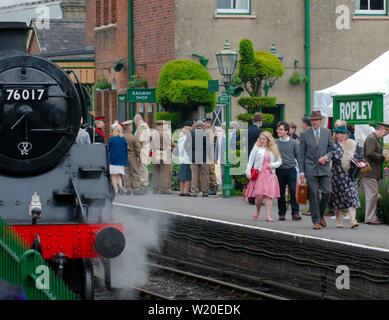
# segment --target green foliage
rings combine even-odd
[[[306,82],[307,78],[306,76],[302,75],[296,71],[292,74],[292,75],[290,79],[289,78],[289,83],[292,85],[297,85]]]
[[[272,87],[275,81],[284,74],[284,67],[281,61],[271,53],[263,51],[254,51],[254,49],[251,40],[247,39],[242,39],[240,42],[240,47],[239,51],[240,55],[240,59],[238,62],[238,69],[239,67],[238,76],[242,81],[246,91],[251,96],[261,96],[265,91],[265,86]]]
[[[238,100],[238,104],[248,112],[251,113],[260,112],[262,107],[271,107],[275,106],[277,101],[276,97],[243,97]]]
[[[237,195],[243,195],[243,191],[244,187],[248,184],[249,180],[247,179],[246,175],[237,175],[232,177],[234,181],[233,186],[234,184],[234,194]]]
[[[160,74],[157,93],[157,100],[166,111],[178,111],[184,113],[188,113],[195,109],[200,105],[205,106],[206,112],[210,112],[213,110],[216,103],[216,94],[208,92],[208,80],[212,79],[208,71],[200,64],[191,60],[174,60],[165,64]]]
[[[253,114],[247,113],[243,113],[245,114],[240,114],[237,116],[238,120],[251,124],[253,119]],[[264,114],[263,123],[266,124],[270,124],[274,122],[275,118],[275,116],[271,114]]]
[[[154,118],[155,116],[155,121],[161,120],[170,121],[171,123],[171,127],[172,131],[176,130],[179,127],[182,120],[182,115],[178,112],[156,112]]]
[[[380,197],[378,202],[377,211],[377,215],[378,219],[382,221],[386,224],[389,224],[389,176],[385,174],[385,176],[379,183],[379,191]],[[357,219],[360,223],[365,221],[365,195],[361,187],[360,189],[359,196],[361,204],[361,208],[357,209]]]
[[[100,90],[111,89],[112,85],[105,77],[101,77],[95,84],[95,89]]]
[[[174,191],[180,191],[179,171],[180,166],[179,164],[173,164],[173,170],[171,182],[171,190]]]
[[[272,136],[274,136],[274,132],[273,128],[262,128],[262,131],[266,131],[270,133],[271,133]]]
[[[130,81],[128,83],[128,87],[131,88],[146,88],[148,87],[148,83],[147,80],[145,80],[141,79],[137,74],[136,76],[132,76]]]

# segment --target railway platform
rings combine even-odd
[[[144,196],[120,196],[115,199],[115,202],[118,206],[136,209],[140,209],[151,212],[155,211],[172,215],[177,215],[197,217],[219,223],[226,223],[266,231],[271,231],[276,233],[330,242],[348,245],[385,252],[389,254],[389,226],[385,225],[369,225],[361,223],[359,227],[354,229],[349,229],[349,220],[343,220],[343,228],[336,228],[334,219],[330,217],[325,217],[328,226],[319,230],[313,230],[312,226],[311,217],[302,215],[302,219],[298,221],[292,221],[290,211],[286,214],[286,221],[278,221],[277,204],[275,200],[273,203],[273,214],[274,222],[265,222],[265,208],[262,209],[261,214],[258,220],[254,221],[252,217],[255,211],[255,207],[244,202],[242,197],[223,198],[214,196],[204,197],[180,197],[179,194],[174,193],[170,195],[149,194]]]

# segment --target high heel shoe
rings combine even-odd
[[[259,216],[259,214],[254,214],[252,217],[255,221],[258,220]]]
[[[351,223],[350,228],[352,229],[358,227],[359,227],[359,225],[357,221],[358,220],[355,220]]]

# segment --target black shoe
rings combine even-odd
[[[217,195],[217,192],[214,190],[210,190],[208,193],[208,195]]]
[[[202,197],[208,197],[208,194],[207,193],[203,193]]]
[[[285,215],[280,215],[279,217],[279,221],[285,221]]]
[[[133,194],[134,195],[144,195],[144,192],[141,190],[136,190],[138,191],[134,191]]]
[[[297,221],[297,220],[301,220],[302,219],[300,215],[297,213],[292,213],[292,220]]]

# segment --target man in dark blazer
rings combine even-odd
[[[261,129],[263,118],[263,114],[259,112],[258,112],[254,114],[253,119],[253,123],[248,129],[248,147],[247,156],[249,159],[249,156],[262,131]],[[248,200],[249,204],[254,205],[255,203],[255,198],[253,197],[249,197]]]
[[[330,163],[334,150],[334,148],[331,131],[321,127],[322,119],[320,111],[313,111],[310,118],[313,127],[304,131],[300,134],[300,155],[299,159],[300,181],[306,179],[309,190],[309,198],[311,210],[311,216],[315,231],[327,226],[324,218],[324,214],[329,202],[332,190],[331,185],[331,168]],[[321,199],[319,199],[319,189],[321,193]]]
[[[253,147],[258,139],[262,131],[261,129],[263,118],[263,114],[259,112],[258,112],[254,114],[253,119],[253,123],[248,129],[248,152],[247,156],[249,159],[249,156]]]

